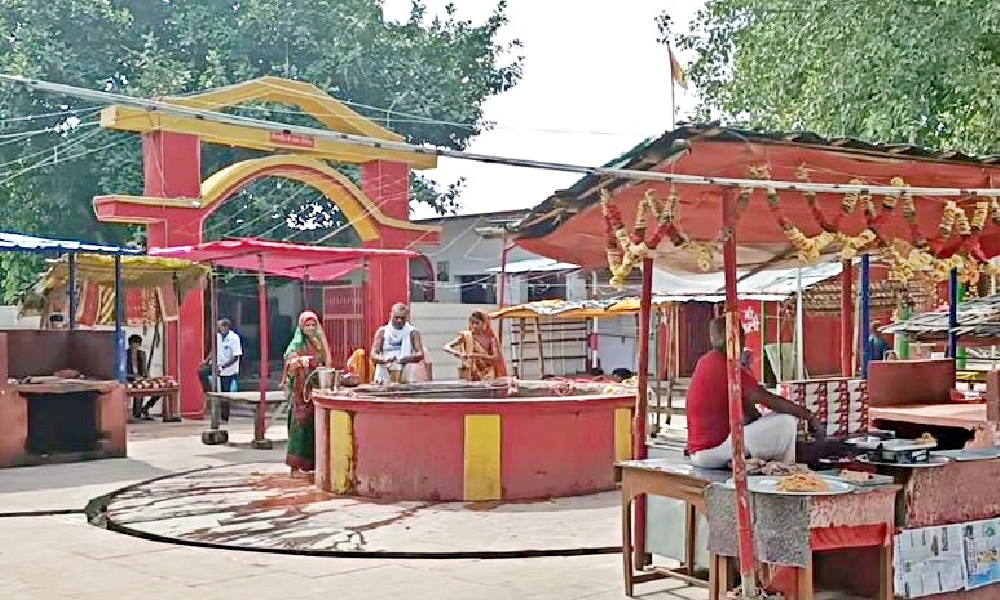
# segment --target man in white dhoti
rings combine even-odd
[[[423,345],[419,331],[408,322],[409,311],[405,304],[397,303],[392,308],[389,324],[379,328],[374,337],[371,353],[371,359],[376,364],[373,380],[375,384],[386,385],[393,381],[392,372],[399,372],[398,382],[406,382],[411,380],[411,372],[414,366],[423,361]]]
[[[732,439],[730,433],[728,403],[728,375],[726,351],[726,324],[724,316],[710,322],[710,338],[712,349],[698,360],[687,395],[686,407],[688,430],[687,452],[694,466],[704,468],[724,468],[732,461]],[[791,464],[795,463],[797,420],[805,420],[818,442],[825,438],[824,426],[803,407],[769,392],[758,383],[750,372],[741,367],[741,385],[743,405],[745,446],[749,457]],[[762,406],[770,411],[762,415],[757,406]]]

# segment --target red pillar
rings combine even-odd
[[[852,289],[853,277],[852,260],[842,260],[843,267],[841,277],[841,313],[840,317],[841,333],[841,373],[843,377],[853,377],[853,293]]]
[[[376,329],[387,322],[392,305],[399,302],[409,305],[409,261],[406,257],[371,260],[365,279],[365,339],[370,341]],[[410,170],[408,164],[382,161],[373,161],[362,165],[362,190],[381,212],[389,217],[406,221],[409,217]],[[403,232],[389,228],[381,228],[382,238],[364,245],[370,247],[393,249],[405,249],[411,244]]]
[[[144,192],[145,196],[168,198],[185,197],[200,198],[201,171],[200,139],[195,136],[165,132],[154,132],[143,135]],[[198,367],[204,356],[204,311],[202,289],[196,289],[189,292],[181,301],[179,327],[166,329],[166,372],[178,377],[181,383],[180,401],[182,416],[201,416],[204,410],[204,403],[198,378]],[[169,228],[166,219],[148,224],[147,230],[147,244],[150,248],[201,243],[202,237],[201,211],[177,210],[169,217]],[[181,357],[183,364],[177,365],[177,344],[182,348]]]

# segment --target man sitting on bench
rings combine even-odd
[[[728,399],[728,380],[726,348],[726,321],[724,316],[711,320],[709,330],[712,349],[698,360],[689,387],[686,403],[688,434],[687,452],[693,465],[701,468],[718,469],[726,467],[732,461],[732,440],[730,434]],[[818,442],[825,438],[824,426],[804,408],[767,391],[758,383],[750,372],[741,367],[741,384],[744,418],[745,447],[748,457],[793,464],[796,458],[797,420],[805,420]],[[758,409],[758,404],[772,411],[762,415]],[[743,338],[741,330],[741,347]]]

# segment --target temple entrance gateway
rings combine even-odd
[[[410,169],[435,168],[436,156],[405,151],[360,147],[347,143],[173,115],[135,107],[109,106],[102,110],[101,123],[106,128],[137,133],[143,136],[144,196],[113,195],[96,197],[93,204],[99,221],[146,225],[148,248],[200,244],[203,240],[203,225],[211,213],[249,183],[267,177],[281,177],[313,186],[341,210],[366,248],[404,249],[417,242],[438,243],[439,228],[409,222]],[[296,106],[334,132],[347,133],[391,141],[402,141],[403,137],[370,121],[310,84],[270,76],[194,95],[164,99],[167,104],[216,110],[254,101],[274,102]],[[409,302],[408,272],[407,258],[393,258],[368,265],[362,289],[357,292],[366,308],[359,321],[355,312],[351,338],[369,339],[395,302]],[[202,294],[190,293],[182,300],[179,323],[167,332],[168,349],[179,343],[191,348],[202,348],[204,336],[204,303]],[[166,372],[181,378],[181,408],[183,415],[200,416],[204,408],[196,373],[201,357],[198,352],[185,352],[180,365],[175,358],[167,359]],[[270,156],[236,162],[202,180],[202,142],[272,152]],[[361,166],[361,188],[327,162],[353,163]]]

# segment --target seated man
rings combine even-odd
[[[712,349],[698,360],[687,395],[686,408],[688,428],[687,452],[696,467],[717,469],[726,467],[732,459],[732,445],[729,420],[725,316],[711,320],[709,333]],[[749,457],[791,464],[795,462],[797,420],[807,421],[810,429],[819,441],[825,437],[822,424],[804,408],[765,390],[746,369],[741,367],[741,384],[744,418],[745,449]],[[757,408],[759,404],[772,411],[762,416]]]

